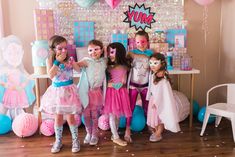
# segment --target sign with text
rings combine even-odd
[[[136,3],[134,7],[130,6],[129,5],[129,10],[123,13],[127,16],[126,17],[123,22],[129,23],[129,27],[135,27],[136,30],[140,29],[145,30],[146,28],[146,27],[151,29],[151,24],[155,22],[154,17],[155,13],[151,12],[150,10],[151,8],[149,7],[147,8],[146,9],[144,4],[140,5],[140,6]]]

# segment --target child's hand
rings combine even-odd
[[[68,54],[64,53],[56,53],[56,60],[60,61],[58,62],[63,62],[67,56],[66,55]]]

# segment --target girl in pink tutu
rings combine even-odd
[[[109,122],[112,134],[112,138],[111,138],[113,142],[121,146],[126,146],[127,142],[120,139],[119,135],[118,134],[118,123],[120,116],[130,117],[132,116],[132,112],[130,106],[130,102],[128,93],[126,85],[127,78],[127,74],[129,71],[130,67],[130,63],[126,58],[126,51],[124,46],[120,43],[116,42],[117,43],[112,43],[108,45],[107,49],[108,55],[108,65],[107,69],[108,79],[108,84],[106,92],[104,111],[104,114],[108,114],[109,116]],[[129,129],[129,126],[125,128]]]
[[[151,129],[153,132],[149,139],[152,142],[156,142],[161,140],[162,138],[162,133],[164,129],[166,129],[173,132],[177,132],[181,130],[178,123],[179,121],[176,108],[176,102],[173,95],[172,89],[170,83],[169,84],[170,79],[166,70],[166,63],[164,55],[159,53],[157,53],[152,55],[149,62],[150,68],[152,72],[149,83],[150,83],[148,90],[147,96],[147,100],[149,100],[149,103],[147,115],[147,124]],[[160,77],[159,77],[158,73],[164,71],[165,71],[164,76]]]
[[[47,71],[49,76],[52,81],[52,85],[48,87],[47,91],[45,93],[42,98],[40,110],[48,113],[55,114],[55,137],[56,139],[51,149],[51,153],[55,153],[59,152],[62,146],[63,117],[65,114],[72,136],[72,152],[78,152],[80,149],[80,143],[78,139],[78,128],[76,125],[75,117],[73,116],[77,113],[80,113],[82,108],[79,99],[76,86],[73,82],[73,69],[78,70],[80,69],[78,65],[71,59],[68,58],[67,46],[67,42],[65,38],[61,36],[56,35],[50,38],[49,47],[52,55],[48,58],[47,65]]]
[[[96,145],[98,142],[98,114],[99,110],[103,105],[103,96],[101,88],[105,81],[106,59],[104,58],[103,43],[97,40],[91,40],[88,45],[88,53],[90,57],[86,57],[79,61],[79,65],[83,66],[82,72],[78,87],[79,94],[84,110],[83,112],[85,125],[87,134],[84,140],[84,144]]]

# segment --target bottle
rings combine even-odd
[[[167,52],[167,70],[173,70],[173,53],[171,52]]]

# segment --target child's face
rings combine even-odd
[[[135,38],[136,45],[139,50],[143,51],[147,49],[148,47],[148,42],[145,36],[137,35]]]
[[[56,56],[60,56],[62,59],[63,61],[67,56],[67,42],[63,42],[59,44],[55,47]]]
[[[116,56],[116,51],[115,47],[114,49],[110,47],[109,49],[108,56],[112,62],[115,62]]]
[[[154,73],[158,71],[160,69],[161,65],[161,61],[156,59],[157,58],[153,58],[153,56],[149,61],[150,68]]]
[[[89,54],[91,58],[96,59],[94,60],[100,59],[102,52],[102,50],[100,46],[94,45],[92,44],[88,46],[88,54]]]

